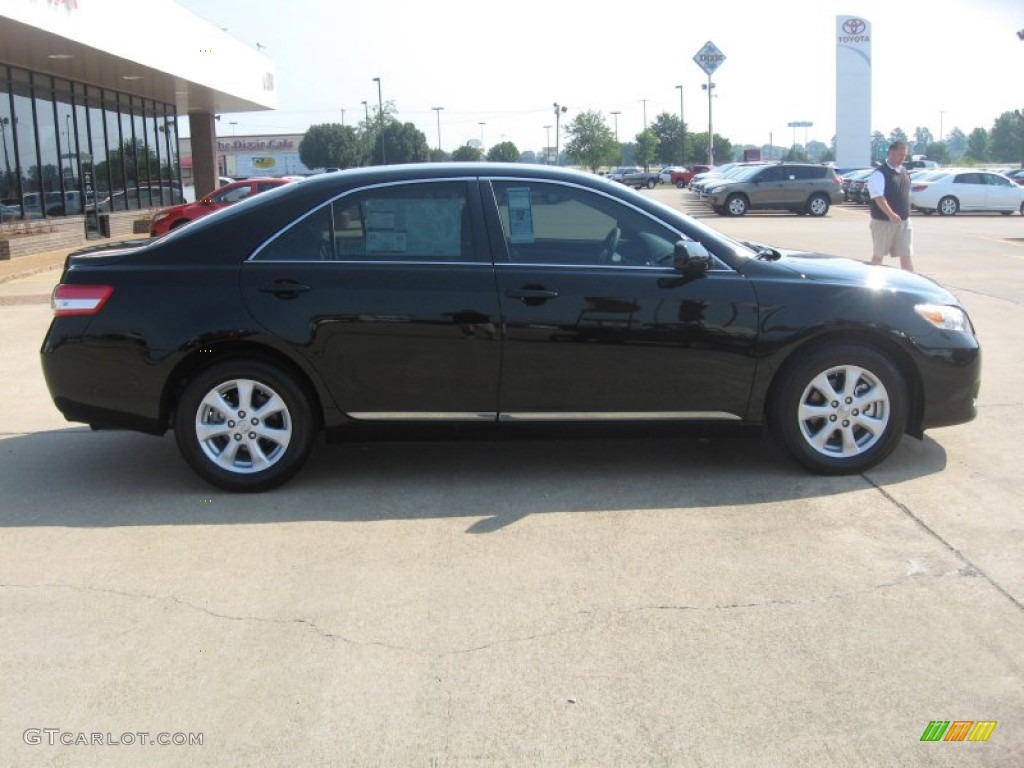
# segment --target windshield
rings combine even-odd
[[[738,181],[748,181],[754,176],[762,170],[763,166],[746,166],[735,169],[728,176],[728,178]]]

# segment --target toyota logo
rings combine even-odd
[[[845,33],[849,35],[860,35],[866,30],[866,24],[862,19],[851,18],[844,21],[842,27]]]

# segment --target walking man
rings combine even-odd
[[[912,234],[910,223],[910,177],[903,164],[907,154],[906,142],[894,141],[889,146],[886,160],[869,177],[867,185],[870,199],[871,229],[873,244],[872,264],[880,265],[886,255],[899,258],[901,268],[908,271],[914,271],[912,260],[913,253]]]

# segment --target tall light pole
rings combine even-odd
[[[381,139],[381,154],[382,164],[386,164],[386,157],[384,131],[384,119],[382,101],[381,81],[380,77],[374,77],[373,79],[377,84],[378,92],[379,114],[379,119]]]
[[[433,107],[432,108],[436,113],[437,119],[438,151],[441,152],[441,138],[440,117],[440,113],[444,108],[443,106]]]
[[[556,147],[555,164],[560,165],[560,116],[567,112],[567,107],[555,102],[553,104],[554,112],[556,119]]]
[[[361,102],[364,107],[365,116],[365,120],[368,130],[370,120],[369,116],[368,107],[368,103],[365,99]]]
[[[713,167],[714,163],[713,123],[712,122],[712,98],[715,85],[711,80],[711,76],[708,74],[708,84],[702,84],[702,89],[706,90],[708,94],[708,165]]]
[[[618,123],[618,117],[621,111],[613,111],[609,114],[612,114],[614,118],[614,122],[615,138],[616,144],[620,151],[620,154],[619,158],[621,163],[622,157],[622,148],[619,142]]]
[[[643,121],[642,132],[646,132],[648,126],[647,125],[646,106],[648,99],[641,99],[643,106]]]
[[[343,128],[345,125],[345,108],[341,108],[341,124]]]
[[[545,154],[544,152],[545,160],[545,164],[550,164],[550,130],[552,126],[550,124],[544,126],[546,133]]]
[[[487,123],[482,121],[477,123],[480,127],[480,139],[482,147],[485,145],[484,139],[484,127]]]
[[[680,111],[681,133],[681,154],[680,165],[685,167],[685,148],[686,144],[685,139],[685,131],[683,91],[683,85],[680,84],[676,86],[680,93]]]

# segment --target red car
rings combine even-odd
[[[680,171],[671,171],[670,182],[678,188],[684,188],[689,184],[693,176],[699,173],[703,173],[709,171],[710,167],[706,165],[694,165],[688,169]]]
[[[293,179],[275,178],[252,178],[226,184],[194,203],[187,203],[160,210],[155,215],[151,223],[150,236],[155,237],[208,214],[251,196],[291,182]]]

